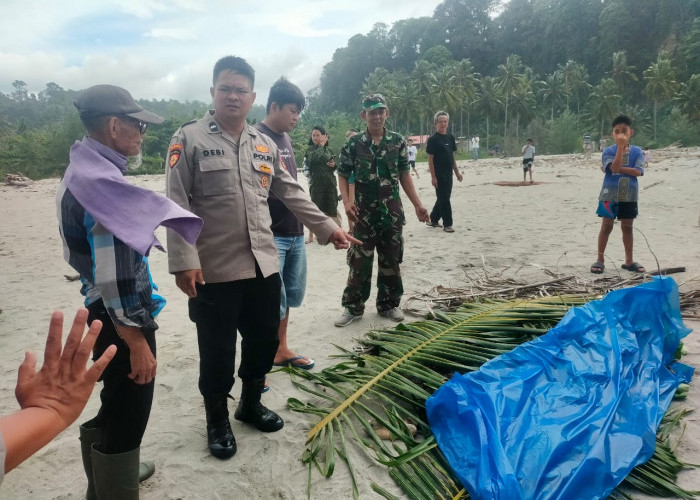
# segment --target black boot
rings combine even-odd
[[[221,459],[227,459],[233,456],[237,450],[236,442],[230,425],[229,416],[227,405],[227,395],[222,396],[208,397],[204,398],[207,425],[208,445],[211,455]]]
[[[261,391],[264,387],[265,379],[260,377],[260,379],[242,380],[242,389],[240,401],[234,415],[236,419],[250,424],[254,426],[259,430],[263,432],[274,432],[279,430],[285,425],[281,417],[261,404]]]

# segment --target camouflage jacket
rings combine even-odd
[[[341,150],[340,161],[337,171],[340,176],[347,178],[354,174],[355,186],[355,203],[358,208],[359,218],[372,227],[379,228],[406,224],[399,192],[399,175],[403,172],[408,172],[410,168],[407,157],[407,144],[400,134],[386,130],[379,145],[374,145],[367,130],[350,138]]]

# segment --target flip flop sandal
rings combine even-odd
[[[604,271],[605,267],[604,263],[600,261],[596,261],[590,268],[590,272],[596,274],[602,274]]]
[[[646,268],[637,262],[634,262],[630,265],[624,265],[626,264],[621,265],[621,268],[629,271],[638,273],[642,273],[646,272]]]

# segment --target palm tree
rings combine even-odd
[[[519,56],[512,53],[506,60],[505,64],[499,65],[497,70],[498,78],[498,82],[503,100],[505,113],[504,124],[504,141],[507,134],[508,110],[510,96],[517,92],[519,88],[523,86],[526,80],[523,71],[523,65]]]
[[[489,147],[490,118],[496,114],[502,105],[500,88],[495,77],[488,76],[481,79],[479,83],[479,93],[475,102],[475,107],[486,116],[486,130],[487,150]]]
[[[547,76],[545,80],[539,82],[540,88],[538,94],[542,100],[543,104],[550,104],[550,119],[553,120],[554,116],[555,107],[568,98],[569,94],[563,72],[557,69],[555,72]]]
[[[591,93],[590,98],[592,102],[592,113],[595,119],[600,119],[600,129],[599,133],[602,138],[604,132],[604,121],[611,120],[618,111],[620,102],[622,98],[614,81],[610,78],[603,78],[599,84],[595,87]]]
[[[454,76],[450,67],[444,67],[431,74],[431,103],[435,109],[444,109],[450,112],[456,110],[459,102],[458,86],[456,85]]]
[[[568,60],[565,66],[558,65],[563,74],[567,91],[566,101],[567,109],[569,106],[569,96],[576,96],[577,106],[577,114],[580,114],[580,103],[582,93],[593,87],[587,82],[589,77],[588,72],[585,66],[572,60]]]
[[[419,116],[421,117],[420,128],[420,134],[423,135],[423,124],[428,112],[428,108],[430,99],[431,83],[432,76],[431,75],[434,70],[434,65],[425,60],[422,59],[415,62],[413,71],[411,75],[416,86],[419,100]]]
[[[467,109],[467,131],[469,134],[470,109],[471,105],[476,99],[479,74],[474,72],[473,67],[469,59],[463,59],[454,65],[453,70],[455,83],[458,87],[459,97],[460,125],[460,136],[464,137],[462,116],[465,106]]]
[[[645,82],[647,82],[643,92],[647,96],[653,101],[653,110],[654,138],[657,139],[657,114],[659,102],[660,103],[670,99],[674,96],[677,85],[675,79],[675,74],[668,55],[664,52],[658,55],[656,62],[651,64],[648,69],[643,72]]]
[[[700,74],[693,74],[687,83],[682,83],[679,90],[674,97],[674,100],[679,104],[681,112],[687,115],[691,122],[695,122],[700,120]]]
[[[639,77],[633,72],[636,66],[627,65],[627,60],[626,53],[624,50],[613,53],[612,60],[612,69],[610,73],[610,76],[617,85],[620,90],[624,92],[630,82],[637,82]]]

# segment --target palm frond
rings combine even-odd
[[[515,300],[488,298],[463,303],[453,312],[433,311],[432,318],[399,325],[395,328],[371,331],[361,342],[359,352],[340,349],[339,363],[318,373],[289,368],[293,384],[314,398],[315,403],[306,403],[294,398],[288,399],[288,406],[293,410],[314,415],[321,420],[309,432],[302,460],[309,466],[310,479],[313,469],[328,477],[332,475],[339,457],[350,470],[354,498],[358,498],[357,477],[348,458],[348,436],[372,459],[388,468],[389,475],[407,497],[413,500],[465,499],[469,496],[455,478],[445,458],[436,444],[426,420],[425,400],[456,371],[463,373],[476,370],[485,362],[543,334],[556,325],[571,307],[583,304],[597,297],[589,294],[567,294]],[[657,451],[648,463],[635,469],[623,485],[654,494],[691,498],[695,495],[674,485],[678,472],[687,465],[678,461],[667,442],[670,426],[677,425],[684,413],[669,413],[659,431]],[[373,490],[388,500],[397,497],[377,484],[372,484]],[[391,434],[392,440],[383,439],[375,430],[381,426]],[[629,498],[623,490],[617,489],[610,498]],[[407,425],[408,420],[416,424],[418,431],[415,436]]]

